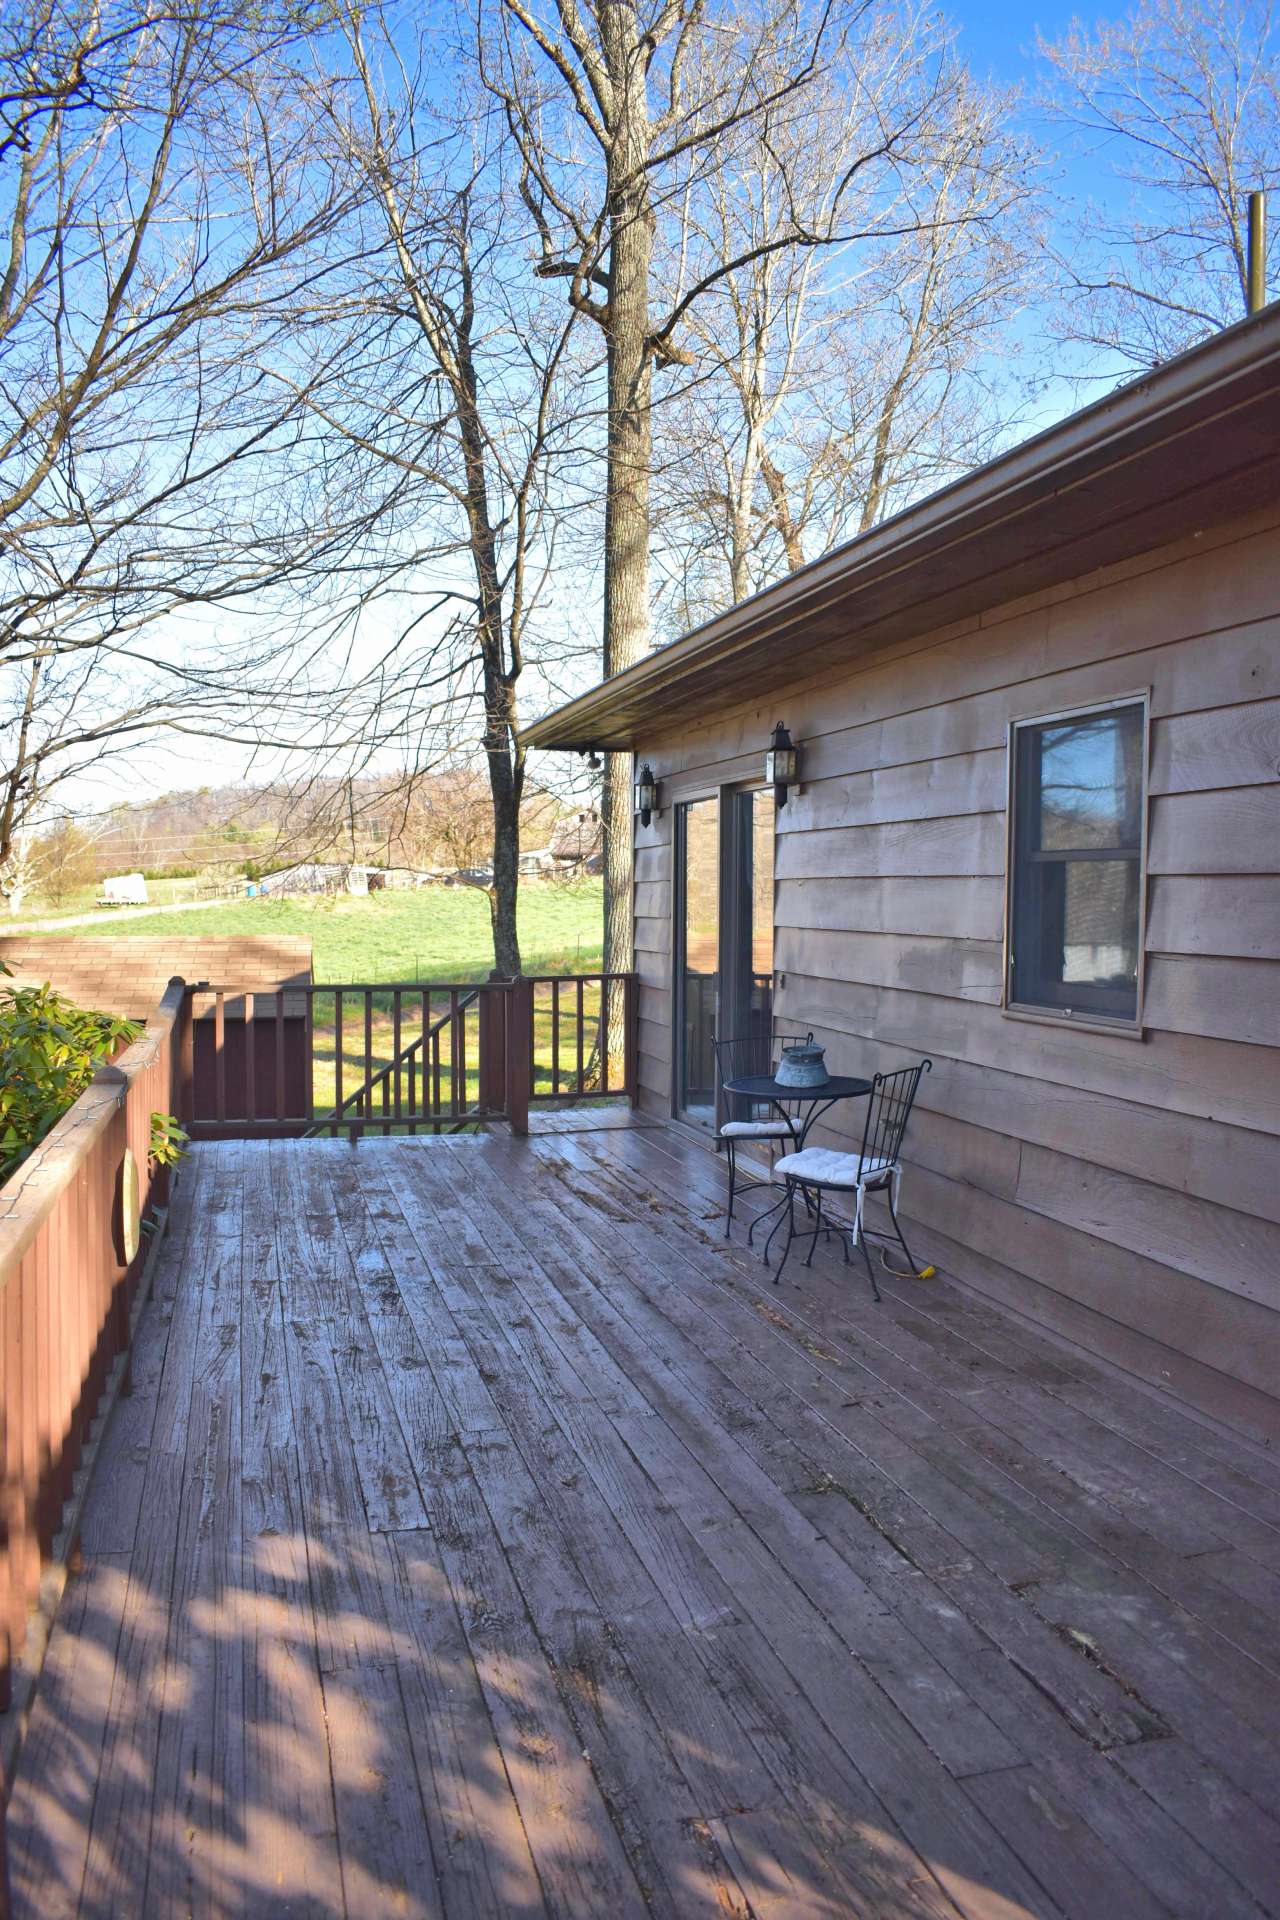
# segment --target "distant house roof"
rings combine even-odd
[[[0,937],[0,958],[16,978],[8,984],[31,985],[48,981],[82,1006],[142,1020],[155,1011],[171,977],[272,995],[281,988],[307,984],[312,979],[312,953],[309,939],[256,936],[135,937],[124,935],[96,938],[43,936],[36,938]]]
[[[800,671],[809,675],[866,657],[874,648],[924,634],[1182,538],[1280,497],[1280,303],[1276,303],[1052,427],[686,634],[521,731],[526,746],[577,750],[629,748],[665,729],[690,725],[747,698],[785,692]]]
[[[602,843],[601,817],[594,807],[560,815],[553,830],[551,850],[556,859],[571,861],[582,861],[599,849]]]

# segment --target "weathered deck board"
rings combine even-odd
[[[1280,1915],[1280,1687],[1272,1633],[1280,1558],[1280,1475],[1273,1460],[947,1284],[886,1283],[882,1307],[831,1246],[777,1289],[738,1235],[721,1238],[722,1168],[671,1129],[548,1125],[532,1138],[201,1145],[185,1172],[138,1350],[137,1387],[108,1430],[85,1521],[86,1571],[67,1591],[12,1797],[11,1866],[18,1918],[135,1913],[473,1920],[509,1915],[1018,1920]]]
[[[341,1886],[332,1869],[337,1853],[337,1824],[328,1733],[323,1699],[287,1355],[280,1247],[272,1185],[267,1178],[254,1178],[245,1193],[241,1351],[242,1458],[240,1463],[243,1578],[239,1601],[245,1649],[245,1855],[252,1861],[263,1906],[274,1899],[284,1911],[316,1920],[342,1910]]]

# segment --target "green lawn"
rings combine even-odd
[[[344,895],[292,901],[240,900],[185,912],[66,929],[69,938],[104,937],[121,943],[131,937],[218,935],[302,936],[311,939],[316,981],[363,982],[432,980],[463,983],[485,978],[493,963],[487,899],[474,889],[433,887],[411,892],[377,892],[363,898]],[[602,957],[602,888],[596,879],[568,885],[528,882],[521,890],[519,929],[526,972],[588,972],[600,968]]]

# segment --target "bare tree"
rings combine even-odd
[[[1048,108],[1060,125],[1074,130],[1109,163],[1128,194],[1123,204],[1090,205],[1058,257],[1066,289],[1056,323],[1062,337],[1108,353],[1110,371],[1148,369],[1247,312],[1247,195],[1280,185],[1280,55],[1272,0],[1142,0],[1125,19],[1089,30],[1076,22],[1060,40],[1038,46],[1053,75]]]
[[[495,968],[508,976],[521,970],[516,911],[525,756],[517,734],[517,687],[554,556],[565,459],[572,447],[576,414],[568,355],[576,315],[541,290],[531,292],[511,225],[528,219],[504,176],[505,142],[489,99],[470,100],[465,69],[451,72],[457,90],[441,87],[441,46],[435,31],[352,11],[342,21],[356,95],[347,110],[331,116],[343,158],[367,204],[361,257],[343,293],[347,332],[361,335],[361,350],[349,358],[335,394],[315,403],[325,420],[384,470],[404,526],[370,592],[385,604],[400,596],[406,636],[421,631],[420,588],[452,603],[423,650],[438,683],[432,708],[434,758],[418,756],[407,775],[406,806],[421,775],[478,748],[483,754],[490,798],[489,885]]]
[[[161,18],[161,9],[126,6],[116,9],[85,0],[13,0],[0,18],[0,164],[17,152],[29,151],[43,122],[54,110],[64,115],[101,107],[115,92],[128,68],[132,44]]]
[[[39,888],[55,908],[61,909],[75,889],[94,878],[93,835],[70,819],[63,819],[41,836],[36,847]]]
[[[711,263],[739,261],[688,315],[700,376],[656,413],[660,564],[673,578],[672,615],[685,626],[878,521],[908,492],[918,493],[983,459],[1007,419],[1010,402],[992,402],[992,351],[1037,284],[1036,165],[1026,143],[1010,134],[1011,98],[975,88],[962,66],[950,60],[942,68],[928,126],[919,130],[912,159],[887,180],[864,173],[856,245],[772,251],[766,243],[801,211],[808,228],[821,226],[825,202],[853,157],[869,146],[868,121],[882,118],[882,93],[895,87],[900,48],[896,33],[882,31],[859,44],[857,85],[826,75],[808,89],[804,122],[741,142],[737,163],[690,182],[678,242],[704,278]]]
[[[173,12],[126,0],[109,29],[97,9],[47,6],[26,23],[0,194],[8,229],[0,270],[0,871],[24,822],[37,821],[60,787],[162,726],[201,736],[284,739],[311,691],[332,701],[335,672],[297,654],[273,590],[313,581],[331,596],[328,569],[356,558],[370,523],[355,461],[335,477],[314,434],[304,393],[326,377],[325,336],[311,333],[308,314],[350,209],[310,116],[299,111],[292,68],[293,17],[263,7],[246,18],[198,1]],[[235,626],[202,610],[253,601],[258,617]],[[94,78],[109,59],[109,85]]]
[[[570,303],[601,330],[606,344],[606,506],[603,561],[604,671],[610,675],[636,662],[648,648],[654,370],[691,365],[696,357],[686,331],[693,308],[748,258],[837,244],[859,233],[864,179],[869,169],[892,171],[905,161],[931,109],[937,82],[936,63],[923,15],[906,6],[894,16],[901,54],[864,148],[854,154],[817,209],[788,205],[775,233],[752,241],[741,259],[717,259],[658,280],[654,250],[659,223],[676,215],[689,172],[702,176],[733,157],[735,134],[771,141],[802,122],[811,83],[864,35],[880,33],[885,10],[866,0],[765,0],[714,7],[705,0],[587,0],[497,0],[491,35],[481,43],[485,80],[501,103],[523,161],[522,193],[536,229],[539,275],[566,281]],[[618,969],[630,963],[630,779],[625,761],[611,754],[605,776],[606,965]]]

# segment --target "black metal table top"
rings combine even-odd
[[[780,1083],[770,1074],[737,1077],[724,1082],[724,1091],[730,1094],[767,1101],[816,1102],[858,1097],[871,1092],[871,1081],[851,1076],[830,1076],[821,1085],[801,1087]]]

